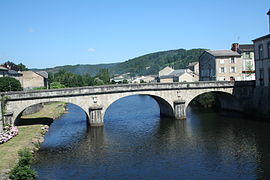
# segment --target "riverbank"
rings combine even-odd
[[[48,130],[49,127],[46,125],[30,125],[26,126],[18,126],[19,134],[6,143],[0,145],[0,180],[4,179],[8,179],[8,174],[11,169],[17,164],[19,158],[18,151],[26,148],[33,152],[39,149],[39,145],[44,141],[43,137]],[[49,104],[45,104],[43,108],[38,112],[33,114],[22,116],[21,119],[34,118],[49,118],[56,119],[62,115],[66,110],[66,103],[58,102],[54,102]]]
[[[62,115],[66,110],[66,103],[62,102],[52,102],[54,103],[46,104],[45,104],[43,108],[39,111],[33,114],[25,115],[22,116],[21,119],[36,118],[49,118],[56,119]]]

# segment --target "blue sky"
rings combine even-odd
[[[8,60],[17,63],[22,63],[31,68],[41,68],[72,64],[92,64],[120,62],[152,52],[183,48],[188,49],[197,48],[220,49],[229,49],[232,42],[251,43],[252,39],[269,33],[267,12],[270,7],[270,0],[190,0],[186,1],[178,0],[0,0],[0,64]]]

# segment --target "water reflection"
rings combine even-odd
[[[148,96],[133,96],[117,101],[110,107],[105,116],[105,127],[87,129],[84,112],[73,105],[69,105],[70,112],[52,124],[33,165],[40,175],[38,179],[256,179],[269,177],[270,167],[270,146],[268,142],[270,125],[266,123],[245,120],[210,111],[204,111],[192,108],[188,108],[187,120],[160,119],[158,104]]]

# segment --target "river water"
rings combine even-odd
[[[38,172],[40,180],[51,179],[56,180],[69,179],[112,180],[163,179],[181,179],[185,180],[200,179],[231,179],[243,180],[256,179],[270,179],[270,123],[249,120],[239,117],[232,117],[225,113],[220,113],[209,111],[204,111],[193,108],[188,108],[187,119],[183,120],[159,119],[159,105],[150,96],[130,96],[117,101],[110,106],[105,115],[105,127],[97,128],[87,128],[85,114],[79,107],[69,104],[68,108],[69,112],[51,124],[49,131],[45,137],[45,141],[36,155],[32,167]]]

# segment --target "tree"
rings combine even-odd
[[[1,92],[14,91],[21,91],[22,89],[20,82],[16,79],[11,77],[0,77],[0,90]]]
[[[65,88],[65,85],[64,85],[59,82],[53,82],[49,84],[50,89],[54,89]]]
[[[9,69],[17,71],[27,71],[28,69],[25,65],[21,63],[19,64],[18,65],[10,61],[8,61],[4,63],[3,66]]]
[[[110,78],[108,69],[102,69],[97,73],[96,77],[103,81],[104,84],[110,84]]]
[[[104,84],[103,80],[99,79],[99,77],[96,77],[94,80],[94,85],[104,85]]]
[[[21,63],[17,65],[19,69],[19,71],[28,71],[29,69],[23,64]]]

